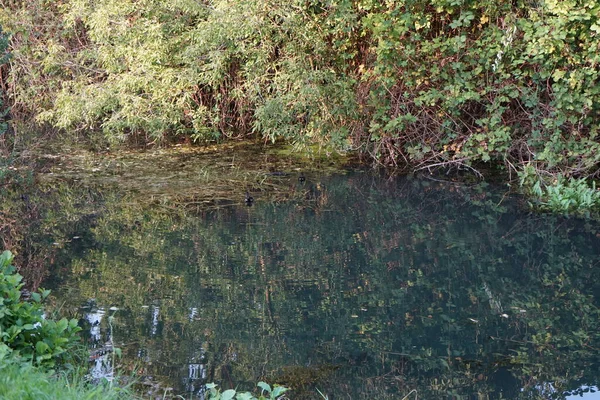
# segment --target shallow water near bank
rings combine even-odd
[[[351,171],[341,174],[290,169],[282,173],[265,175],[266,189],[249,185],[254,201],[250,207],[243,202],[248,179],[229,202],[212,202],[210,207],[192,207],[154,190],[174,185],[175,177],[150,187],[154,201],[143,201],[144,184],[127,191],[132,185],[93,184],[93,180],[63,180],[43,192],[50,205],[32,195],[22,207],[40,220],[29,228],[39,254],[46,245],[53,271],[46,281],[62,314],[80,318],[91,353],[91,376],[98,378],[137,372],[140,390],[154,397],[179,394],[188,398],[201,397],[204,382],[216,382],[223,388],[251,389],[260,379],[294,388],[290,398],[320,398],[317,389],[331,398],[413,398],[570,398],[568,394],[590,394],[599,383],[599,223],[529,213],[516,197],[507,196],[503,188],[484,184],[470,185],[426,179],[382,177],[371,172]],[[138,182],[158,182],[132,173]],[[114,348],[119,348],[123,357],[114,359]],[[130,179],[113,173],[110,180]],[[267,194],[274,187],[277,197]]]

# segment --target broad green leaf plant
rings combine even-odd
[[[42,302],[51,292],[47,290],[31,293],[30,299],[24,299],[22,292],[23,284],[21,275],[15,272],[15,268],[12,264],[13,256],[9,251],[4,251],[0,256],[0,361],[8,356],[17,357],[26,362],[52,367],[55,363],[68,357],[68,351],[74,347],[78,340],[77,333],[81,330],[76,319],[68,320],[63,318],[57,321],[47,318],[43,309]]]

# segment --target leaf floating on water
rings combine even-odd
[[[479,324],[479,321],[475,319],[472,318],[468,318],[469,320],[470,321],[477,324],[478,322]]]
[[[509,318],[509,316],[508,315],[504,313],[504,314],[499,315],[503,318]]]

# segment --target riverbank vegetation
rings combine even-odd
[[[383,2],[364,0],[258,2],[253,0],[161,1],[69,0],[59,3],[38,0],[23,2],[4,0],[0,12],[0,23],[10,35],[11,61],[0,70],[0,81],[17,127],[4,142],[19,141],[25,125],[63,132],[65,136],[83,138],[98,146],[113,143],[153,145],[183,141],[201,142],[248,137],[288,142],[301,147],[317,144],[330,150],[357,152],[373,163],[406,170],[466,169],[480,175],[482,163],[500,167],[512,178],[517,173],[525,190],[535,198],[542,188],[540,202],[549,204],[559,191],[549,189],[561,181],[592,194],[589,179],[597,178],[600,149],[598,138],[600,102],[599,68],[600,40],[600,4],[581,1],[524,1],[452,0]]]
[[[36,367],[29,364],[12,361],[0,363],[0,398],[7,399],[16,399],[31,400],[44,398],[49,399],[74,400],[86,399],[91,400],[132,400],[136,398],[132,393],[114,386],[104,385],[90,385],[82,378],[72,379],[72,373],[57,376],[42,368]]]
[[[62,319],[58,321],[46,318],[41,302],[51,293],[46,290],[26,293],[30,300],[22,300],[23,292],[22,276],[15,272],[15,267],[11,265],[13,257],[10,252],[6,251],[0,255],[0,320],[0,360],[9,356],[18,358],[24,362],[40,365],[54,366],[56,362],[67,362],[73,355],[77,332],[81,330],[77,325],[77,320]]]
[[[133,399],[133,394],[111,385],[89,385],[82,373],[77,371],[76,366],[80,364],[84,353],[78,345],[79,341],[78,333],[81,329],[77,320],[63,318],[57,321],[48,316],[42,305],[42,301],[49,296],[49,291],[30,292],[23,289],[22,277],[12,264],[13,256],[9,251],[4,251],[0,256],[0,399],[37,399],[41,398],[64,399]]]

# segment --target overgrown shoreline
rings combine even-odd
[[[373,164],[412,171],[465,168],[475,171],[478,162],[501,166],[542,209],[571,213],[579,209],[598,209],[600,198],[591,182],[599,176],[600,145],[598,141],[600,92],[598,65],[600,51],[600,5],[579,0],[529,2],[450,0],[381,3],[368,0],[323,2],[319,1],[266,3],[252,0],[195,2],[184,0],[168,3],[107,0],[93,4],[79,0],[57,4],[40,1],[2,3],[0,24],[9,35],[7,47],[12,59],[0,68],[0,87],[11,110],[13,129],[1,139],[8,148],[23,141],[22,135],[42,129],[58,130],[71,137],[83,138],[97,147],[117,143],[139,146],[184,142],[210,142],[251,137],[269,141],[284,141],[300,148],[316,145],[336,151],[356,152]]]
[[[150,202],[182,213],[233,204],[252,206],[252,201],[315,200],[321,188],[298,186],[299,179],[339,167],[332,154],[357,155],[365,164],[405,173],[467,174],[488,180],[487,170],[500,171],[514,190],[526,194],[533,210],[597,218],[600,214],[600,191],[596,186],[600,171],[600,3],[577,0],[560,1],[424,0],[388,2],[359,0],[261,2],[254,0],[161,1],[157,0],[66,0],[61,2],[0,0],[0,195],[4,203],[0,218],[0,245],[17,250],[28,267],[31,287],[37,289],[49,272],[47,267],[64,244],[76,239],[75,223],[95,218],[95,211],[84,207],[103,193],[70,189],[69,184],[117,185],[121,196],[143,191],[132,203]],[[21,278],[13,273],[11,254],[0,255],[0,278],[6,278],[0,311],[9,323],[0,330],[0,397],[53,395],[66,398],[118,398],[134,398],[130,392],[110,392],[49,373],[57,356],[70,357],[78,322],[42,318],[41,301],[49,292],[33,292],[31,301],[22,302]],[[556,328],[555,340],[546,333],[568,293],[573,299],[567,314],[582,326],[576,338],[584,347],[594,338],[594,319],[576,313],[587,298],[575,289],[563,292],[562,253],[539,268],[544,274],[544,288],[557,287],[556,307],[543,296],[539,302],[539,335],[522,342],[542,350],[575,345],[568,331]],[[283,143],[295,152],[324,152],[328,157],[299,161],[272,154],[271,149],[246,147],[246,143]],[[114,225],[134,231],[147,222],[135,206]],[[54,183],[65,198],[60,206],[40,203]],[[573,269],[589,273],[588,266],[576,264]],[[387,242],[375,240],[373,247],[384,248]],[[82,145],[93,150],[79,152]],[[452,240],[444,249],[454,249]]]

